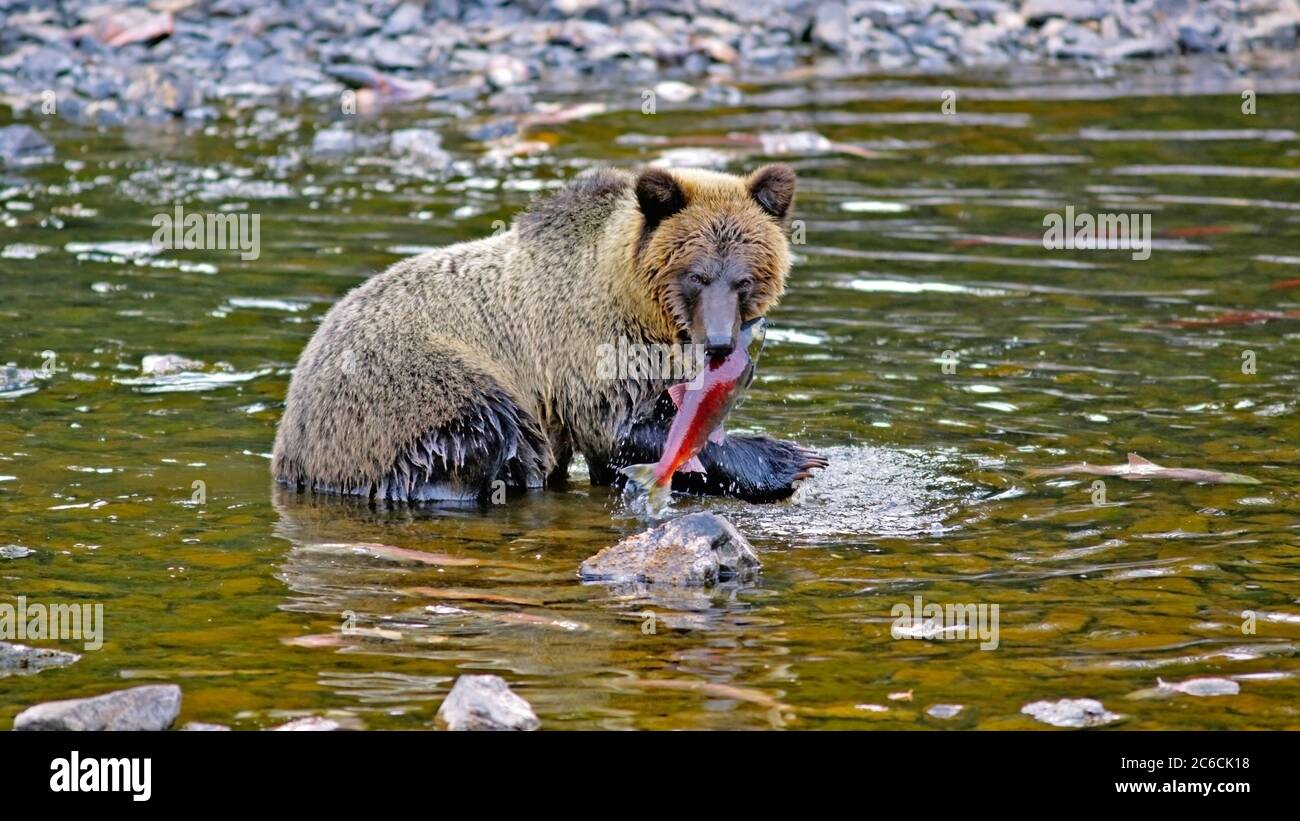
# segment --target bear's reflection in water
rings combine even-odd
[[[765,566],[756,581],[697,588],[581,583],[576,575],[580,562],[604,547],[652,524],[625,514],[628,506],[616,491],[585,486],[580,477],[566,489],[514,495],[501,505],[375,507],[348,497],[306,496],[275,487],[276,534],[290,545],[276,575],[291,590],[282,608],[308,617],[300,635],[282,637],[286,643],[348,658],[319,675],[337,694],[383,709],[410,709],[418,702],[437,702],[459,672],[496,672],[516,684],[541,713],[603,713],[609,726],[620,726],[633,712],[616,708],[619,693],[638,699],[650,697],[635,685],[649,673],[677,672],[725,685],[742,678],[749,664],[785,652],[781,600],[783,591],[804,576],[781,557],[787,547],[864,541],[874,534],[930,533],[970,487],[937,472],[944,459],[920,453],[840,446],[826,450],[833,467],[813,480],[793,502],[756,506],[730,499],[677,497],[670,516],[707,508],[728,517],[756,544]]]

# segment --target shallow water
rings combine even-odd
[[[547,728],[1043,728],[1020,709],[1037,699],[1099,698],[1131,728],[1298,728],[1300,591],[1297,581],[1297,322],[1182,328],[1167,323],[1232,310],[1300,311],[1300,291],[1268,286],[1300,275],[1295,239],[1300,218],[1300,99],[1286,83],[1261,84],[1257,115],[1240,113],[1242,79],[1189,83],[1134,68],[1102,80],[1052,72],[1016,88],[990,77],[793,79],[745,86],[742,102],[666,104],[642,116],[639,88],[574,93],[625,109],[531,133],[554,149],[501,166],[482,161],[482,146],[453,136],[478,111],[390,112],[366,128],[444,127],[458,166],[448,178],[382,159],[319,160],[304,151],[320,115],[258,113],[202,131],[148,129],[96,132],[51,123],[60,163],[0,176],[0,361],[38,372],[33,385],[0,397],[0,539],[36,552],[0,562],[0,600],[104,603],[107,641],[72,667],[3,681],[0,727],[27,704],[167,680],[184,688],[183,718],[258,729],[307,713],[353,716],[369,728],[425,728],[458,672],[498,672],[531,702]],[[267,459],[292,365],[328,305],[368,275],[421,248],[486,234],[534,196],[596,161],[642,162],[668,149],[626,135],[707,135],[805,129],[884,154],[873,160],[839,152],[794,158],[806,232],[754,386],[728,428],[791,437],[826,451],[833,465],[789,503],[756,507],[728,500],[678,500],[676,509],[723,511],[753,540],[765,564],[758,582],[703,591],[626,590],[577,581],[580,560],[642,526],[610,491],[583,483],[486,509],[387,511],[272,492]],[[260,260],[220,251],[148,252],[152,217],[178,202],[193,210],[244,206],[262,215]],[[1156,243],[1146,262],[1125,251],[1044,251],[1045,212],[1151,212]],[[1027,481],[1024,469],[1080,461],[1119,463],[1130,450],[1166,465],[1249,473],[1261,486],[1105,481],[1106,504],[1094,505],[1092,477]],[[982,651],[979,641],[891,639],[891,607],[924,602],[999,606],[999,647]],[[1158,684],[1209,676],[1235,678],[1239,695],[1126,698]],[[142,375],[141,358],[170,352],[205,363],[177,376]],[[764,159],[711,145],[688,155],[745,171]],[[412,562],[373,544],[429,551],[431,562]],[[958,113],[942,114],[940,94],[958,87]],[[1257,373],[1242,374],[1243,351],[1254,351]],[[1243,632],[1243,610],[1256,614],[1254,633]]]

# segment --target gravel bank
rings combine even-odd
[[[427,4],[394,0],[158,0],[126,6],[94,0],[0,0],[0,100],[18,112],[35,111],[108,126],[135,119],[215,119],[233,100],[334,100],[351,90],[382,102],[437,97],[470,100],[551,81],[612,80],[653,84],[668,78],[724,78],[785,71],[819,57],[866,70],[946,72],[967,66],[1062,60],[1108,65],[1117,61],[1209,52],[1233,61],[1264,51],[1294,51],[1300,22],[1300,0],[827,0],[527,0],[511,3],[482,0],[433,0]]]

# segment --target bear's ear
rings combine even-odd
[[[666,170],[658,168],[649,168],[642,172],[636,180],[635,190],[639,208],[645,219],[645,230],[647,234],[655,229],[661,222],[682,210],[687,205],[685,193],[676,179]]]
[[[749,193],[766,213],[783,222],[789,214],[794,200],[796,185],[796,174],[789,166],[781,164],[763,166],[751,175],[749,181]]]

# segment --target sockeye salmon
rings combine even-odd
[[[1084,462],[1045,468],[1031,468],[1024,473],[1028,477],[1049,477],[1076,474],[1116,477],[1132,480],[1168,479],[1210,484],[1260,484],[1259,480],[1246,475],[1193,468],[1167,468],[1154,463],[1134,453],[1129,453],[1127,463],[1118,465],[1097,465]]]
[[[697,456],[709,441],[721,444],[725,439],[722,422],[754,379],[756,362],[764,343],[766,322],[761,316],[741,325],[739,345],[726,358],[706,360],[703,371],[691,382],[673,385],[668,391],[677,409],[659,462],[632,465],[620,470],[631,482],[647,491],[649,510],[661,511],[670,499],[672,478],[676,471],[706,473]]]

